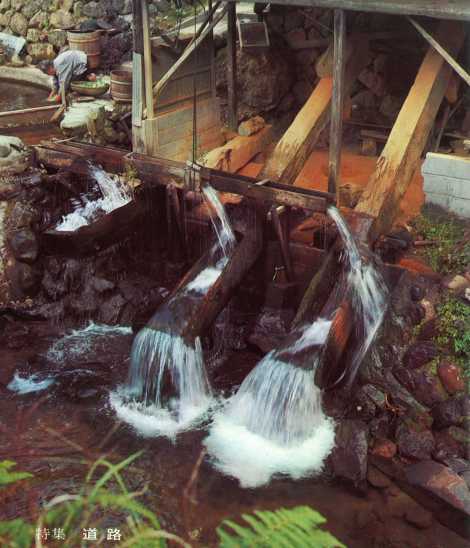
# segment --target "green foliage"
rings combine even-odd
[[[8,521],[0,522],[0,545],[9,548],[28,548],[33,545],[34,535],[34,527],[21,519],[15,519]]]
[[[5,461],[0,461],[0,488],[1,488],[7,485],[15,483],[20,480],[27,479],[33,477],[30,473],[24,472],[19,472],[11,471],[11,469],[15,467],[16,463],[8,460],[3,460]]]
[[[230,520],[225,520],[217,530],[221,548],[240,548],[244,547],[287,548],[294,547],[331,548],[344,546],[328,532],[318,528],[327,521],[317,512],[306,506],[301,506],[290,509],[282,508],[273,512],[269,511],[255,511],[253,515],[242,514],[242,518],[250,527],[244,527]],[[232,530],[236,535],[229,534],[228,529]]]
[[[470,307],[457,299],[450,297],[437,307],[438,323],[439,334],[436,339],[438,345],[448,348],[459,356],[467,356],[470,360]]]
[[[435,245],[424,248],[423,252],[428,263],[435,271],[444,274],[456,272],[462,269],[470,261],[470,242],[465,241],[464,234],[464,225],[461,221],[428,208],[424,210],[422,215],[415,220],[414,224],[417,231],[422,235],[424,239],[434,241]]]
[[[96,529],[98,533],[96,544],[105,544],[102,532],[109,526],[110,518],[114,518],[122,536],[118,546],[137,548],[166,548],[168,540],[172,546],[192,547],[179,536],[162,530],[157,515],[136,499],[145,492],[132,492],[128,490],[121,473],[139,457],[138,452],[117,464],[113,464],[103,458],[96,461],[87,474],[83,487],[78,494],[62,494],[49,501],[34,525],[20,519],[0,522],[0,546],[11,548],[28,548],[34,545],[41,531],[63,530],[65,538],[60,539],[60,546],[73,547],[88,545],[82,535],[83,530]],[[250,527],[244,527],[230,520],[225,520],[217,530],[220,548],[283,548],[297,547],[302,548],[341,548],[345,546],[328,532],[318,527],[326,523],[325,518],[308,506],[300,506],[295,508],[272,511],[255,511],[253,515],[242,514],[242,518]],[[8,484],[31,477],[30,473],[8,472],[16,464],[10,461],[2,461],[0,465],[0,470],[6,470]],[[96,481],[94,478],[98,469],[103,467],[107,470]]]

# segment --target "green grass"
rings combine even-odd
[[[467,384],[470,389],[470,307],[466,304],[454,297],[449,297],[436,308],[438,325],[438,333],[435,338],[435,342],[440,348],[442,353],[452,356],[453,360],[462,367],[462,371]]]
[[[466,226],[464,222],[443,212],[437,208],[429,207],[425,207],[422,214],[413,223],[416,230],[425,240],[431,240],[435,244],[424,248],[422,251],[428,264],[437,272],[443,274],[456,273],[462,271],[464,267],[470,263],[470,243],[465,236],[465,230]]]

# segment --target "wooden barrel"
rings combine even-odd
[[[84,52],[87,54],[88,62],[88,67],[92,69],[99,67],[101,59],[101,32],[99,31],[86,32],[74,31],[68,31],[67,35],[70,49],[79,50]]]
[[[113,70],[110,74],[110,90],[111,96],[115,101],[122,102],[132,102],[132,72],[124,70]]]

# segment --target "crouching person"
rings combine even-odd
[[[97,76],[89,71],[87,56],[85,52],[77,50],[67,50],[57,56],[54,61],[42,61],[37,65],[43,72],[53,77],[53,88],[48,98],[49,102],[64,102],[66,93],[69,92],[71,81],[84,80],[95,81]]]

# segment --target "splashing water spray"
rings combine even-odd
[[[322,360],[322,348],[326,343],[332,323],[332,318],[319,318],[314,323],[295,330],[280,348],[267,354],[245,379],[237,392],[216,415],[205,443],[214,466],[224,473],[238,479],[242,487],[257,487],[269,482],[272,476],[283,474],[297,479],[321,472],[325,459],[334,447],[334,423],[323,413],[321,389],[314,383],[315,372]],[[347,252],[349,272],[347,278],[348,290],[352,295],[355,318],[359,320],[363,330],[358,334],[360,341],[355,350],[351,365],[350,379],[353,377],[372,342],[382,321],[386,306],[386,289],[382,278],[370,261],[365,264],[352,234],[336,208],[329,208],[328,213],[336,221]]]
[[[162,435],[174,438],[178,432],[186,430],[196,424],[205,414],[213,401],[211,389],[205,372],[201,342],[198,336],[192,341],[185,340],[178,332],[175,322],[184,317],[184,303],[192,298],[199,298],[206,294],[221,274],[235,245],[236,240],[226,213],[216,191],[206,185],[203,189],[203,195],[211,211],[215,213],[216,218],[211,218],[217,239],[210,251],[208,263],[195,277],[180,288],[159,308],[146,327],[141,330],[134,341],[131,354],[131,363],[127,384],[111,394],[110,400],[118,416],[130,424],[140,433],[145,436],[155,436]]]

